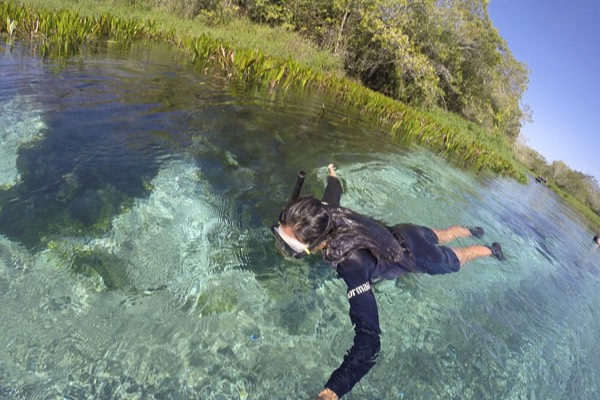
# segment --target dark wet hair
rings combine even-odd
[[[408,268],[406,255],[403,248],[385,225],[371,218],[342,207],[330,207],[312,196],[303,196],[290,201],[284,208],[280,215],[280,223],[291,227],[298,239],[306,243],[313,244],[330,226],[330,231],[323,239],[329,242],[323,253],[324,258],[335,265],[345,260],[355,251],[361,249],[369,250],[379,262],[401,262]],[[331,216],[332,223],[328,224]]]
[[[411,258],[409,258],[397,239],[385,224],[374,219],[345,208],[340,207],[332,212],[334,221],[334,229],[327,247],[324,252],[324,258],[334,264],[338,264],[346,259],[359,249],[366,249],[375,257],[380,264],[391,263],[401,263],[405,269],[412,270],[414,266]]]
[[[595,235],[593,239],[594,242],[600,245],[600,239],[599,235]]]
[[[311,244],[321,236],[327,228],[330,222],[329,220],[331,216],[326,205],[319,200],[312,196],[302,196],[294,199],[286,204],[279,217],[279,222],[283,225],[290,226],[298,239],[307,244]]]

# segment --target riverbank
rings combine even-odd
[[[588,227],[596,232],[600,232],[600,217],[595,212],[580,201],[571,194],[562,189],[552,182],[548,184],[549,188],[557,194],[575,211],[587,222]]]
[[[437,152],[465,167],[507,175],[525,182],[524,168],[512,157],[509,141],[499,137],[492,138],[483,130],[448,113],[418,110],[368,89],[345,76],[338,62],[330,55],[320,52],[298,36],[279,28],[267,28],[237,20],[218,27],[205,25],[200,19],[191,20],[151,9],[124,5],[118,2],[97,2],[86,0],[65,4],[58,1],[23,0],[19,2],[0,2],[0,19],[14,22],[14,30],[10,32],[10,24],[2,25],[2,32],[16,39],[32,38],[43,43],[39,48],[43,55],[72,56],[82,46],[93,46],[109,41],[123,42],[142,39],[149,39],[169,42],[187,52],[198,64],[220,68],[230,79],[265,88],[285,90],[289,88],[323,90],[333,94],[342,101],[357,108],[365,115],[381,126],[400,142],[421,144]]]
[[[33,40],[42,56],[72,57],[83,47],[102,46],[112,42],[129,43],[135,40],[147,39],[171,43],[189,54],[195,62],[206,67],[215,67],[237,82],[273,90],[303,89],[324,90],[358,109],[375,123],[388,130],[397,141],[406,144],[415,143],[430,148],[461,166],[479,171],[488,171],[510,176],[521,182],[526,181],[526,168],[515,159],[512,144],[505,136],[491,133],[456,115],[442,110],[419,110],[372,91],[346,76],[339,59],[327,52],[319,50],[301,37],[280,27],[270,28],[236,18],[219,24],[210,24],[200,18],[189,19],[147,7],[126,4],[117,0],[100,2],[89,0],[66,3],[56,0],[22,0],[18,2],[0,2],[0,19],[8,22],[0,25],[0,32],[10,40]],[[600,217],[579,201],[559,189],[555,191],[596,228],[600,229]]]

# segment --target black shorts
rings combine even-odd
[[[416,267],[415,272],[422,272],[432,275],[449,273],[458,271],[460,268],[460,262],[456,254],[451,248],[439,245],[439,239],[433,230],[427,227],[411,224],[399,224],[390,228],[393,234],[401,241],[402,245],[406,248]]]

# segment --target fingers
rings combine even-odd
[[[338,400],[338,397],[336,393],[331,390],[327,388],[322,391],[321,392],[317,398],[317,399],[324,400]]]

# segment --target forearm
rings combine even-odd
[[[357,382],[364,377],[374,365],[380,349],[380,331],[376,299],[370,287],[370,271],[374,266],[377,260],[366,250],[360,250],[355,252],[347,259],[338,265],[337,272],[347,285],[347,295],[350,307],[349,314],[355,333],[353,345],[346,354],[340,367],[333,372],[325,387],[341,397],[351,390]]]
[[[343,190],[342,189],[341,183],[337,177],[331,176],[327,176],[327,184],[322,200],[326,203],[330,205],[335,207],[339,206]]]
[[[324,387],[334,392],[337,396],[341,397],[350,391],[369,371],[375,364],[376,359],[380,349],[380,339],[379,334],[370,330],[363,329],[359,329],[356,333],[353,346],[348,352],[339,368],[334,371]]]

